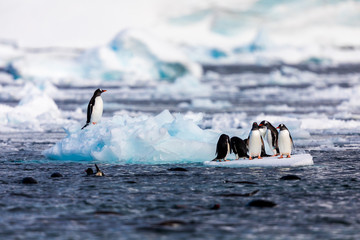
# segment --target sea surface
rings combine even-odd
[[[67,135],[59,125],[46,127],[46,131],[19,131],[0,132],[0,239],[360,239],[360,217],[360,150],[359,109],[352,101],[352,97],[357,95],[360,83],[358,66],[341,66],[322,69],[299,65],[266,67],[252,66],[204,66],[205,74],[202,83],[212,87],[213,92],[207,99],[224,105],[219,107],[193,104],[192,97],[166,97],[154,94],[153,84],[130,86],[104,83],[101,87],[117,94],[104,96],[104,118],[111,116],[120,109],[139,114],[157,114],[165,109],[183,113],[188,111],[204,113],[204,121],[198,124],[203,128],[215,128],[215,124],[227,124],[240,129],[244,126],[227,120],[235,113],[247,115],[243,120],[250,121],[258,117],[277,116],[290,117],[301,120],[310,137],[295,139],[295,152],[306,152],[312,154],[315,165],[311,166],[288,168],[228,168],[206,167],[199,163],[177,164],[112,164],[96,162],[104,173],[105,177],[86,176],[85,170],[89,167],[94,168],[95,161],[63,161],[46,159],[42,153]],[[86,86],[57,85],[59,91],[66,94],[55,100],[61,111],[74,111],[79,107],[86,109],[89,93],[99,86],[87,84]],[[247,203],[258,199],[271,201],[277,205],[269,208],[250,207]],[[31,177],[37,180],[37,184],[22,184],[23,177]],[[279,180],[285,175],[297,175],[301,180]],[[50,177],[55,172],[61,173],[63,177]],[[8,105],[16,105],[16,101],[7,101]],[[224,121],[211,121],[223,116]]]

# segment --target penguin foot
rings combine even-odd
[[[283,155],[282,155],[277,159],[282,159],[283,157]]]
[[[288,157],[286,158],[291,158],[290,154],[286,156]]]
[[[249,156],[249,160],[253,160],[251,156]]]
[[[256,158],[261,159],[262,159],[262,157],[260,155]]]
[[[95,123],[97,122],[92,122],[93,125],[97,124]]]

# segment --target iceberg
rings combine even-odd
[[[125,80],[129,83],[145,81],[155,81],[162,80],[173,82],[178,78],[186,76],[191,76],[197,78],[201,78],[202,74],[202,66],[190,59],[180,50],[175,46],[144,30],[123,30],[107,45],[91,48],[84,51],[73,49],[66,49],[68,50],[53,48],[28,52],[24,51],[15,58],[11,58],[8,62],[7,68],[11,70],[14,78],[32,79],[48,79],[55,83],[60,83],[71,84],[75,81],[76,82],[87,80],[94,81],[98,80],[103,81],[118,81]]]
[[[211,130],[202,130],[192,119],[179,114],[172,114],[167,109],[155,116],[150,116],[142,115],[135,117],[131,117],[127,115],[117,115],[98,124],[90,126],[80,131],[80,124],[74,125],[66,129],[68,136],[50,148],[42,152],[48,159],[63,160],[93,160],[105,163],[135,164],[153,164],[176,163],[203,162],[215,155],[215,145],[218,139],[219,134]]]
[[[27,83],[21,91],[15,92],[20,96],[20,100],[16,106],[14,107],[4,104],[0,104],[0,131],[38,131],[42,132],[47,130],[51,130],[64,124],[67,124],[71,122],[65,115],[72,115],[75,113],[69,112],[67,113],[60,110],[54,100],[46,94],[46,91],[42,91],[31,83]],[[4,91],[0,86],[0,92]],[[47,87],[46,89],[51,89],[51,87]]]

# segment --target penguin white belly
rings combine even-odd
[[[248,153],[249,151],[249,156],[254,157],[252,156],[257,156],[261,154],[261,149],[262,145],[260,131],[252,131],[249,137],[249,148]]]
[[[101,97],[99,96],[95,98],[95,102],[93,108],[91,116],[91,118],[90,122],[92,123],[96,122],[95,123],[99,122],[102,116],[103,110],[103,101]]]
[[[227,152],[225,158],[225,160],[230,152],[230,145],[231,144],[227,143]]]
[[[285,154],[290,155],[291,153],[292,148],[292,144],[289,132],[287,130],[283,130],[279,132],[278,141],[278,145],[280,153],[281,154]]]
[[[265,135],[267,132],[267,128],[259,128],[259,129],[261,136],[265,137]]]

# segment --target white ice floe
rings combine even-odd
[[[27,83],[21,91],[15,92],[20,98],[20,100],[17,105],[13,107],[5,104],[0,104],[0,131],[36,131],[53,130],[64,124],[72,122],[66,118],[73,114],[69,112],[62,112],[58,107],[54,100],[45,93],[31,83]]]
[[[170,97],[175,99],[185,97],[183,96],[192,97],[208,97],[211,95],[212,91],[212,87],[208,85],[201,83],[201,81],[197,78],[196,77],[187,75],[187,76],[180,77],[173,83],[172,84],[168,83],[161,83],[157,85],[156,90],[156,94],[160,95],[161,96]]]
[[[205,160],[204,165],[208,166],[219,167],[292,167],[307,166],[312,165],[314,164],[312,156],[309,154],[295,154],[297,155],[292,155],[291,158],[284,158],[280,159],[277,157],[265,157],[262,159],[256,159],[256,158],[252,160],[244,159],[235,160],[224,162],[206,161]]]
[[[143,163],[154,164],[169,163],[192,162],[201,162],[214,155],[214,146],[218,138],[219,134],[210,130],[203,130],[191,120],[179,114],[172,115],[169,111],[166,110],[154,117],[145,116],[131,117],[126,115],[120,116],[115,116],[109,120],[88,127],[80,131],[80,125],[73,126],[67,129],[68,136],[49,149],[44,151],[44,155],[48,158],[52,159],[67,160],[95,160],[103,162],[120,163]]]

